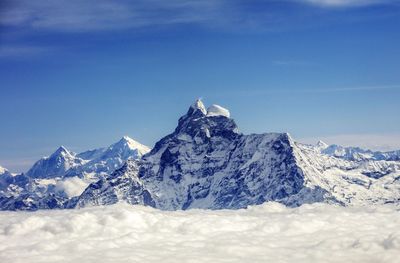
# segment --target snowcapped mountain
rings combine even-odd
[[[68,150],[63,146],[59,147],[50,157],[45,157],[35,163],[31,169],[26,174],[28,177],[46,179],[46,178],[79,176],[82,177],[87,173],[100,174],[109,173],[122,166],[128,158],[138,159],[139,158],[146,153],[150,151],[148,147],[141,144],[125,135],[122,139],[108,147],[87,151],[77,154]]]
[[[400,161],[391,161],[368,159],[355,159],[349,160],[345,158],[332,156],[323,152],[319,147],[298,143],[294,143],[294,152],[299,168],[304,172],[308,186],[317,186],[327,191],[331,197],[338,203],[344,205],[361,205],[391,203],[399,203],[400,199]]]
[[[0,196],[2,196],[18,193],[23,186],[29,182],[29,180],[26,176],[22,175],[15,175],[10,173],[7,169],[0,166]]]
[[[380,161],[378,160],[391,161],[400,161],[400,150],[396,151],[385,152],[377,151],[365,150],[358,147],[345,147],[337,145],[328,145],[324,144],[324,146],[319,147],[322,153],[331,156],[348,160],[358,161],[367,160],[375,160]],[[321,140],[320,143],[324,143]]]
[[[228,110],[216,105],[206,110],[202,102],[198,100],[189,109],[186,115],[179,119],[178,126],[173,133],[160,140],[151,151],[139,161],[130,161],[121,169],[89,186],[79,198],[77,206],[104,205],[124,200],[129,203],[147,205],[166,210],[198,208],[217,209],[227,208],[232,209],[240,208],[273,200],[293,207],[306,203],[321,202],[335,203],[347,205],[354,204],[397,202],[400,197],[400,162],[357,159],[348,160],[342,156],[332,156],[324,151],[330,147],[322,142],[314,146],[297,143],[286,133],[274,133],[243,135],[239,131]]]
[[[279,134],[275,133],[256,135],[244,135],[240,133],[236,124],[230,117],[229,111],[215,104],[206,110],[202,102],[198,100],[189,109],[186,115],[180,118],[178,126],[174,132],[160,140],[149,154],[145,155],[143,159],[138,163],[139,169],[128,169],[136,164],[131,163],[111,175],[88,187],[79,199],[78,206],[114,203],[121,199],[113,198],[106,198],[106,196],[119,196],[110,194],[116,192],[123,192],[125,187],[115,183],[117,177],[130,178],[135,181],[135,189],[128,191],[129,195],[120,197],[128,202],[154,206],[161,209],[170,210],[196,208],[209,208],[213,209],[230,208],[241,208],[253,204],[259,204],[271,200],[279,200],[286,203],[289,197],[300,193],[308,196],[303,200],[322,201],[326,192],[318,187],[304,189],[304,176],[298,167],[292,149],[290,137],[286,134]]]
[[[201,101],[197,100],[179,120],[175,131],[158,141],[150,152],[148,148],[126,137],[109,147],[76,154],[61,148],[50,157],[42,159],[30,171],[30,176],[21,177],[20,181],[27,180],[26,184],[19,188],[13,184],[14,190],[18,195],[13,196],[8,184],[5,193],[0,199],[0,207],[7,210],[50,208],[67,208],[114,204],[121,201],[155,207],[164,210],[182,210],[195,208],[214,209],[236,209],[271,201],[276,201],[289,206],[298,206],[306,203],[323,202],[344,205],[362,205],[392,203],[400,203],[400,168],[399,151],[387,152],[375,152],[353,147],[330,146],[320,141],[315,145],[308,145],[296,142],[287,133],[241,134],[228,109],[214,104],[207,109]]]
[[[108,147],[88,151],[77,154],[72,152],[61,146],[51,155],[43,158],[35,163],[31,169],[25,174],[18,175],[14,176],[10,174],[0,175],[0,209],[7,210],[13,210],[17,209],[26,210],[34,210],[42,208],[63,208],[71,206],[75,197],[80,195],[87,186],[91,183],[119,168],[129,159],[139,159],[144,154],[150,151],[148,147],[143,145],[128,137],[124,136],[121,140]]]
[[[142,156],[150,151],[150,148],[132,139],[125,135],[122,139],[108,147],[90,151],[84,152],[77,155],[77,157],[86,158],[83,165],[78,166],[74,167],[65,174],[70,177],[71,176],[81,175],[93,173],[96,174],[108,174],[119,168],[124,164],[126,160],[130,158],[134,159],[138,159]]]
[[[7,169],[0,166],[0,196],[4,196],[8,193],[16,193],[20,190],[21,186],[25,185],[28,182],[25,177],[23,178],[19,175],[14,175],[10,173]],[[8,186],[13,185],[10,187]]]
[[[2,175],[8,173],[9,173],[7,169],[2,167],[1,165],[0,167],[0,175]]]
[[[25,174],[29,177],[34,178],[50,178],[59,176],[63,176],[68,170],[74,167],[79,166],[86,162],[82,159],[76,157],[76,154],[69,151],[63,146],[61,146],[49,157],[45,157],[36,162],[30,170]]]

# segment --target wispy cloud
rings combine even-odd
[[[221,0],[211,1],[201,1],[197,0],[185,1],[171,0],[167,1],[159,0],[136,0],[132,1],[124,0],[117,1],[103,0],[75,0],[43,1],[15,0],[3,5],[3,9],[0,19],[0,25],[17,26],[27,26],[39,29],[48,29],[68,31],[87,31],[108,29],[144,27],[151,25],[159,25],[185,23],[200,23],[218,20],[219,12],[223,10],[222,5],[225,2]]]
[[[301,3],[305,3],[313,5],[315,5],[323,7],[335,8],[342,7],[361,7],[366,6],[388,4],[399,3],[400,1],[396,0],[294,0]]]
[[[285,1],[289,5],[293,3],[324,7],[359,7],[376,4],[398,3],[398,0],[295,0],[273,1],[217,0],[208,1],[198,0],[105,0],[69,0],[47,1],[17,0],[3,0],[0,7],[0,25],[7,26],[22,26],[35,29],[42,29],[71,32],[80,32],[118,29],[137,28],[160,25],[191,24],[213,27],[222,27],[273,28],[277,26],[284,27],[288,20],[292,19],[295,14],[291,13],[287,17],[282,9],[276,5]]]
[[[400,134],[342,134],[340,135],[332,135],[328,136],[314,137],[302,138],[298,139],[300,142],[313,144],[320,140],[324,141],[326,143],[331,144],[335,144],[345,146],[349,146],[360,147],[366,149],[385,151],[398,150],[400,149]]]

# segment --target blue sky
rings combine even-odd
[[[128,135],[149,146],[174,129],[178,119],[196,98],[201,97],[207,106],[214,103],[230,108],[231,114],[243,133],[289,132],[294,138],[309,142],[322,138],[328,142],[382,149],[400,148],[400,1],[348,0],[325,0],[251,1],[227,0],[205,1],[149,0],[145,1],[69,0],[53,1],[5,0],[0,5],[0,158],[0,165],[16,172],[24,171],[36,160],[63,145],[75,152],[111,144],[124,135]]]

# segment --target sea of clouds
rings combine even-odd
[[[56,210],[32,212],[0,212],[0,263],[34,262],[204,262],[358,262],[399,262],[400,254],[400,212],[398,207],[390,206],[355,208],[346,208],[320,204],[307,205],[297,208],[287,208],[277,203],[268,203],[241,210],[225,210],[215,211],[197,210],[166,212],[147,207],[120,204],[104,207],[97,207],[74,210]]]

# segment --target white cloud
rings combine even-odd
[[[345,146],[351,146],[360,147],[366,149],[385,151],[396,150],[400,150],[400,134],[344,134],[342,135],[338,135],[326,136],[307,138],[301,138],[297,140],[301,142],[313,144],[320,140],[324,141],[326,143],[331,144],[335,144]]]
[[[89,184],[90,183],[78,177],[70,177],[61,181],[57,181],[56,188],[58,191],[62,191],[66,193],[68,197],[72,197],[81,195],[84,190],[86,189]]]
[[[307,205],[294,209],[287,208],[277,203],[267,203],[244,210],[229,210],[215,211],[197,210],[170,212],[159,211],[151,208],[121,204],[107,207],[88,208],[77,210],[56,210],[33,212],[0,212],[0,262],[43,262],[166,262],[332,262],[397,262],[400,249],[400,234],[399,230],[400,214],[394,206],[380,207],[346,208],[319,204]]]

